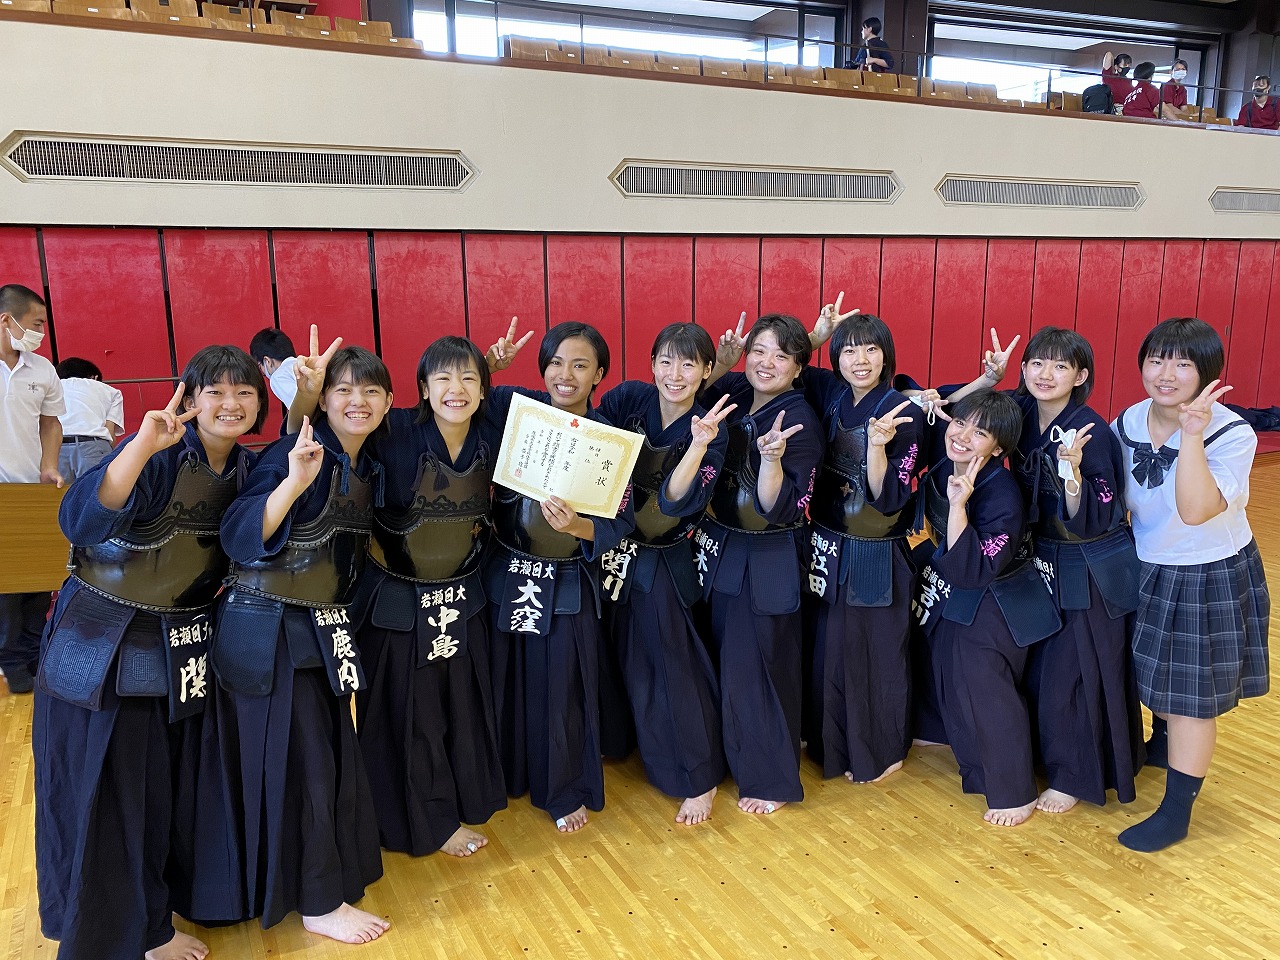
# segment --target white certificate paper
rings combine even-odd
[[[552,495],[566,502],[579,514],[610,518],[616,516],[644,441],[640,434],[615,428],[561,410],[515,393],[510,406],[493,481],[541,502]]]

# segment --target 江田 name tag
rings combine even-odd
[[[561,499],[580,514],[609,518],[615,517],[633,472],[643,438],[640,434],[615,428],[518,395],[512,397],[493,481],[541,502],[551,496]]]

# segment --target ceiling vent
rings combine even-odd
[[[818,168],[748,166],[626,160],[611,174],[611,180],[624,196],[635,198],[721,199],[747,200],[891,202],[902,188],[892,172]]]
[[[1031,180],[948,175],[938,184],[937,192],[945,203],[961,205],[992,205],[1025,207],[1133,210],[1142,204],[1144,196],[1137,183],[1082,182],[1054,180]]]
[[[1280,213],[1280,191],[1239,188],[1218,187],[1213,192],[1209,201],[1213,211],[1221,213],[1250,213],[1275,214]]]
[[[280,146],[267,144],[145,140],[22,132],[8,139],[0,153],[6,166],[23,180],[105,180],[127,182],[288,186],[407,188],[457,192],[475,176],[475,170],[458,151],[366,150],[317,146]]]

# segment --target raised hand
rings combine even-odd
[[[911,417],[897,416],[913,401],[905,400],[883,417],[871,419],[868,424],[868,441],[871,446],[886,446],[896,435],[897,428],[912,421]]]
[[[1089,433],[1093,426],[1092,422],[1077,430],[1072,444],[1069,448],[1065,443],[1058,443],[1057,456],[1058,461],[1070,464],[1077,484],[1080,480],[1080,471],[1082,460],[1082,450],[1090,439]]]
[[[737,404],[724,405],[728,398],[727,394],[722,396],[704,417],[693,416],[691,422],[691,445],[705,449],[718,435],[720,422],[733,411],[737,409]]]
[[[317,477],[323,462],[323,445],[314,439],[314,434],[309,418],[305,417],[288,459],[289,470],[288,479],[298,491],[305,490]]]
[[[573,533],[572,529],[580,518],[576,511],[564,501],[556,497],[551,497],[541,502],[542,512],[549,525],[559,532]]]
[[[140,444],[149,456],[168,448],[181,441],[185,433],[185,424],[196,417],[199,411],[194,407],[182,413],[178,413],[184,393],[184,385],[180,382],[168,404],[161,410],[148,411],[144,416],[133,442]]]
[[[977,476],[985,462],[982,457],[973,457],[964,473],[955,474],[948,478],[947,498],[951,506],[964,506],[972,495]]]
[[[304,357],[296,357],[294,365],[294,374],[299,392],[309,396],[317,396],[321,393],[328,364],[343,342],[341,337],[336,338],[322,354],[319,349],[319,341],[318,326],[313,323],[310,327],[310,353]]]
[[[1014,349],[1020,340],[1020,334],[1016,336],[1007,347],[1002,348],[996,331],[993,327],[990,331],[993,349],[984,353],[984,375],[994,383],[998,383],[1004,378],[1008,363]]]
[[[822,309],[811,333],[810,338],[815,347],[819,346],[829,340],[837,326],[844,321],[860,313],[860,309],[855,309],[847,313],[841,313],[841,308],[844,292],[840,290],[834,304],[826,304]]]
[[[498,372],[504,370],[511,365],[522,348],[527,344],[534,334],[533,330],[528,331],[522,338],[516,339],[518,318],[513,316],[507,333],[504,337],[500,337],[486,352],[486,360],[491,372]]]
[[[1179,408],[1179,418],[1181,431],[1184,436],[1202,436],[1212,417],[1212,405],[1234,387],[1228,386],[1219,386],[1222,381],[1215,379],[1206,386],[1195,400],[1188,404],[1181,404]]]
[[[783,429],[785,411],[781,411],[777,416],[771,429],[757,440],[757,446],[763,460],[775,462],[780,461],[785,452],[787,439],[803,429],[803,424],[799,424]]]
[[[747,315],[744,310],[740,316],[735,329],[729,329],[719,338],[716,359],[716,366],[731,369],[740,361],[744,350],[743,333]]]

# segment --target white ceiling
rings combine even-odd
[[[721,2],[713,0],[571,0],[575,5],[624,10],[747,21],[753,21],[772,11],[773,7]]]
[[[947,23],[940,23],[935,26],[935,36],[939,38],[984,43],[1014,45],[1067,50],[1076,50],[1091,46],[1099,42],[1099,38],[979,27]]]

